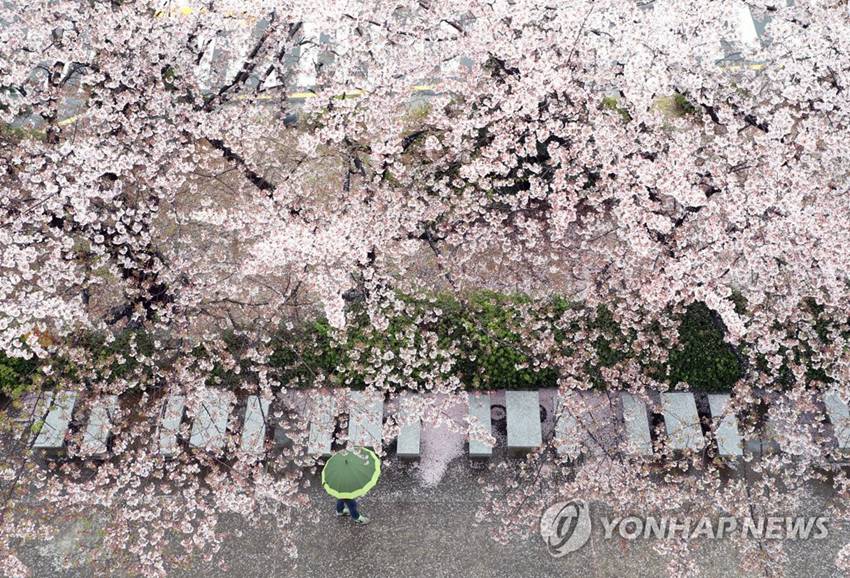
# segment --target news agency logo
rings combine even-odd
[[[540,525],[541,535],[546,543],[549,554],[555,557],[562,557],[579,549],[586,544],[590,537],[592,527],[588,504],[582,500],[569,500],[555,503],[545,510],[541,518]]]
[[[600,515],[597,520],[603,526],[600,539],[609,540],[618,537],[625,540],[682,539],[690,541],[701,539],[723,539],[733,535],[738,535],[745,539],[770,540],[821,540],[829,536],[828,518],[824,516],[771,516],[738,518],[731,516],[701,516],[697,517],[661,515],[615,517]],[[576,551],[588,542],[592,529],[589,505],[584,500],[574,499],[569,501],[560,501],[550,506],[543,512],[540,522],[540,532],[550,555],[557,558]]]

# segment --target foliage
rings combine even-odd
[[[352,315],[344,332],[335,331],[324,319],[311,322],[298,331],[280,332],[269,364],[277,369],[282,382],[297,386],[311,385],[317,375],[329,376],[330,382],[360,389],[369,383],[377,363],[397,378],[396,385],[403,388],[428,389],[428,378],[458,376],[463,387],[474,389],[515,389],[556,387],[559,371],[555,365],[535,360],[524,338],[530,325],[540,325],[560,342],[564,341],[564,331],[556,322],[567,309],[583,310],[582,323],[572,322],[571,331],[577,331],[582,325],[596,336],[593,340],[594,358],[583,362],[585,376],[595,387],[606,388],[601,370],[636,356],[629,346],[634,335],[621,330],[610,309],[603,305],[589,311],[560,297],[534,304],[526,295],[507,295],[478,290],[461,299],[442,293],[428,300],[403,297],[406,308],[392,317],[386,329],[377,331],[364,311]],[[673,384],[683,380],[697,390],[726,392],[741,375],[740,363],[730,345],[724,341],[724,330],[713,313],[701,302],[688,308],[680,323],[679,346],[670,352],[668,366],[662,368],[662,374]],[[404,367],[399,361],[407,348],[421,348],[429,336],[442,347],[457,352],[446,367],[439,356],[429,366],[416,368],[402,377]],[[424,316],[429,307],[440,314],[429,319]],[[565,345],[561,351],[568,356],[574,352]]]
[[[6,139],[16,143],[26,139],[44,140],[46,138],[45,131],[41,130],[21,127],[17,127],[4,123],[0,123],[0,140]]]
[[[532,320],[523,318],[520,308],[528,303],[528,298],[522,295],[506,296],[490,292],[479,292],[469,296],[464,307],[459,310],[457,321],[461,347],[466,357],[458,366],[462,382],[474,388],[503,389],[553,387],[557,381],[557,371],[550,367],[535,368],[532,358],[522,343],[523,329],[521,325]],[[532,318],[539,318],[540,311]],[[544,307],[548,308],[551,304],[547,303]]]
[[[696,108],[683,94],[677,93],[673,95],[673,101],[676,108],[681,114],[694,114],[697,110]]]
[[[707,391],[728,391],[741,376],[742,371],[736,355],[729,344],[724,341],[724,332],[715,315],[704,303],[693,303],[686,311],[679,328],[679,347],[670,352],[668,372],[668,381],[674,385],[679,382],[686,382],[696,390]]]
[[[163,11],[158,19],[148,2],[7,2],[0,4],[0,81],[3,124],[45,127],[45,134],[3,130],[0,139],[0,206],[3,214],[0,349],[13,356],[28,346],[44,361],[44,378],[69,382],[107,381],[118,394],[150,380],[181,387],[195,401],[201,385],[371,386],[387,395],[408,387],[649,387],[653,377],[705,389],[736,387],[741,413],[768,402],[765,389],[789,390],[780,421],[798,449],[783,486],[797,489],[826,451],[793,412],[824,385],[848,383],[848,256],[850,208],[846,193],[847,64],[850,60],[845,2],[800,2],[758,10],[771,41],[756,49],[765,69],[723,70],[716,63],[728,50],[754,51],[729,38],[736,12],[695,0],[671,4],[607,0],[483,2],[247,2]],[[273,512],[283,529],[302,506],[291,451],[274,478],[197,453],[166,464],[154,454],[146,425],[160,408],[158,395],[140,395],[149,403],[117,426],[123,435],[94,477],[68,459],[43,495],[64,509],[115,504],[110,547],[132,553],[144,575],[166,575],[163,556],[173,530],[186,534],[186,556],[218,547],[217,514],[237,510],[250,518]],[[721,486],[715,464],[700,460],[693,484],[666,483],[688,460],[678,460],[648,487],[644,465],[590,454],[593,470],[534,467],[534,487],[550,487],[591,498],[595,487],[628,508],[636,504],[681,504],[700,488],[702,504],[735,501],[761,512],[760,496],[782,505],[767,477]],[[22,472],[5,515],[14,518],[46,476],[19,468],[0,435],[0,470]],[[540,502],[526,492],[517,503],[500,487],[498,520],[539,523]],[[9,523],[0,526],[0,574],[26,574],[4,567],[32,524]],[[583,304],[473,291],[478,286],[539,295],[581,296]],[[185,501],[149,503],[137,491],[151,482]],[[411,88],[430,83],[427,114],[411,106]],[[773,547],[742,545],[744,558],[780,556]],[[768,558],[741,573],[764,576],[777,565]],[[46,345],[31,337],[41,331],[71,338]],[[7,363],[3,380],[17,379],[17,370]],[[694,302],[681,320],[670,313]]]
[[[37,359],[26,359],[18,357],[10,357],[0,351],[0,396],[4,396],[16,398],[29,389],[32,383],[32,377],[38,365]]]
[[[696,107],[689,101],[685,95],[678,93],[674,93],[673,95],[660,97],[656,99],[656,105],[662,112],[675,118],[683,117],[697,113]]]
[[[620,104],[619,98],[615,96],[607,96],[602,99],[602,106],[604,109],[613,111],[619,114],[624,122],[628,122],[631,120],[631,116],[626,108]]]
[[[433,380],[457,376],[466,388],[500,389],[554,387],[557,375],[553,368],[537,367],[522,345],[523,324],[529,321],[522,317],[522,306],[528,303],[528,297],[480,291],[471,293],[463,300],[447,294],[440,294],[424,298],[400,297],[404,309],[391,315],[385,328],[376,330],[365,311],[354,311],[344,332],[335,331],[324,319],[313,322],[298,332],[299,344],[293,343],[293,333],[278,337],[278,344],[269,362],[280,370],[283,381],[305,386],[318,374],[331,375],[333,382],[357,388],[369,383],[376,364],[383,366],[400,388],[429,389]],[[411,355],[431,361],[404,372],[404,360]],[[553,301],[545,307],[554,311],[564,307],[563,302]],[[434,358],[421,353],[435,345]],[[456,351],[456,355],[449,359],[442,350]]]
[[[744,315],[747,311],[747,307],[748,303],[746,298],[741,291],[737,289],[733,289],[730,296],[730,300],[734,303],[734,311],[739,315]]]
[[[77,375],[81,370],[92,369],[92,379],[108,382],[119,379],[126,379],[136,376],[151,376],[151,368],[143,362],[155,354],[155,338],[150,332],[140,328],[121,330],[113,335],[102,332],[86,332],[77,336],[74,344],[86,351],[90,367],[78,367],[68,360],[55,356],[50,360],[54,365],[59,364],[67,367],[67,371]]]

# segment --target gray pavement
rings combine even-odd
[[[657,576],[664,563],[647,548],[623,549],[617,544],[614,566],[610,564],[605,545],[589,544],[579,551],[561,559],[550,557],[539,535],[530,540],[518,539],[507,545],[497,544],[488,533],[493,524],[475,524],[475,515],[482,502],[476,478],[491,475],[471,467],[467,457],[454,460],[440,485],[429,488],[418,483],[407,467],[391,469],[385,473],[379,486],[360,502],[361,510],[370,517],[371,523],[364,527],[356,526],[347,518],[336,518],[333,513],[333,499],[316,495],[317,503],[327,503],[317,523],[307,523],[299,528],[299,558],[292,562],[274,547],[277,531],[272,524],[246,528],[241,521],[233,520],[233,524],[244,532],[243,537],[227,541],[220,555],[228,561],[228,571],[221,571],[215,563],[200,565],[175,575],[188,578],[199,575],[252,577],[281,576],[315,577],[319,576],[352,577],[379,576],[489,577],[494,576],[621,576],[627,568],[638,569],[632,576]]]
[[[463,457],[454,461],[440,484],[432,488],[422,487],[406,467],[389,469],[372,494],[361,501],[361,508],[372,520],[367,527],[356,526],[347,518],[338,519],[333,514],[333,500],[324,497],[327,507],[321,512],[318,523],[308,523],[299,528],[299,558],[291,561],[275,547],[277,531],[272,525],[245,526],[244,521],[231,521],[245,534],[226,542],[220,555],[229,563],[227,571],[220,570],[215,563],[198,565],[174,575],[189,578],[195,576],[296,576],[300,577],[335,576],[340,578],[373,576],[486,577],[501,576],[514,577],[570,576],[605,577],[628,576],[632,578],[666,576],[668,560],[655,552],[650,541],[634,542],[618,538],[606,540],[596,514],[607,511],[603,504],[591,504],[594,525],[590,540],[583,548],[560,558],[550,556],[542,539],[536,533],[527,539],[517,539],[506,545],[495,542],[488,533],[493,524],[475,524],[475,515],[482,502],[477,479],[492,474],[473,469],[469,458]],[[785,543],[790,562],[785,566],[786,576],[801,578],[839,576],[832,563],[838,550],[850,540],[850,531],[831,527],[828,539]],[[697,545],[697,560],[703,576],[722,578],[747,575],[738,570],[738,554],[729,540],[707,540]],[[821,510],[818,498],[807,507],[816,514]]]
[[[655,552],[652,541],[629,541],[618,538],[605,539],[597,515],[607,513],[604,504],[591,504],[593,528],[589,542],[577,551],[558,559],[550,556],[542,539],[535,532],[529,538],[517,538],[507,545],[495,542],[488,533],[493,523],[475,523],[475,515],[484,500],[479,489],[479,477],[493,482],[495,474],[464,456],[453,460],[440,483],[430,488],[422,484],[416,474],[415,465],[399,463],[395,458],[388,460],[380,484],[360,502],[361,510],[372,519],[368,527],[355,526],[349,518],[336,518],[333,512],[334,503],[315,482],[309,491],[317,509],[305,513],[296,526],[287,530],[297,536],[298,558],[294,560],[288,556],[281,532],[271,520],[249,522],[237,516],[222,519],[221,528],[227,535],[221,550],[210,563],[197,559],[173,569],[168,575],[182,578],[213,577],[369,577],[373,576],[496,577],[586,576],[591,577],[653,577],[669,575],[666,559]],[[61,540],[26,550],[36,576],[129,576],[118,559],[106,564],[81,558],[70,571],[57,571],[56,556],[74,554],[75,544],[96,538],[90,527],[73,522]],[[826,539],[784,543],[789,557],[783,575],[791,577],[829,577],[842,575],[832,567],[837,551],[850,540],[848,528],[830,526],[830,535]],[[752,576],[738,571],[738,554],[730,540],[707,540],[696,544],[697,562],[704,577]],[[815,515],[822,511],[826,498],[815,494],[806,508]]]

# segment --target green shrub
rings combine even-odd
[[[291,385],[309,385],[317,374],[329,375],[332,382],[352,388],[363,388],[368,382],[375,362],[389,368],[393,376],[406,387],[428,389],[428,374],[433,372],[458,376],[468,388],[497,389],[554,387],[558,376],[553,368],[534,368],[522,343],[521,330],[527,321],[521,314],[522,306],[530,302],[529,297],[481,291],[469,294],[462,300],[446,293],[424,297],[398,296],[405,305],[404,311],[389,313],[389,326],[383,331],[376,330],[365,312],[353,304],[346,330],[338,335],[323,318],[297,330],[283,332],[276,337],[270,364],[278,370],[278,379]],[[451,359],[449,369],[444,368],[446,357],[440,354],[425,367],[415,369],[408,376],[399,360],[403,349],[422,350],[427,337],[435,340],[440,350],[457,350],[459,354]],[[553,300],[546,308],[550,313],[564,310],[570,305],[564,300]],[[386,353],[392,353],[391,359],[383,360]]]
[[[130,352],[134,350],[147,357],[154,354],[154,336],[142,329],[127,329],[115,334],[112,342],[107,342],[107,334],[99,332],[88,332],[77,336],[75,344],[88,352],[90,358],[94,364],[96,378],[107,380],[126,378],[141,370],[150,375],[150,368],[141,368],[138,359]],[[78,368],[60,358],[53,358],[50,363],[58,367],[65,367],[65,371],[70,372],[72,380]]]
[[[625,122],[629,122],[631,120],[631,116],[626,108],[620,105],[619,99],[615,96],[605,96],[602,100],[601,104],[603,109],[613,111],[620,115],[621,119]]]
[[[704,391],[728,391],[741,376],[742,370],[736,355],[729,344],[724,341],[724,331],[710,309],[704,303],[695,303],[688,307],[679,328],[679,347],[670,352],[668,364],[668,381],[672,384],[683,382],[690,384],[693,389]]]
[[[533,363],[522,343],[521,330],[529,320],[520,316],[519,307],[531,301],[526,295],[503,295],[491,292],[476,292],[468,297],[467,306],[460,311],[462,342],[466,356],[459,369],[464,383],[471,387],[486,389],[514,389],[554,387],[557,382],[557,372],[552,368],[532,368]],[[554,307],[563,306],[563,303],[552,303]]]
[[[32,377],[38,366],[38,360],[34,358],[28,360],[16,357],[9,357],[0,351],[0,395],[13,398],[16,398],[29,389],[32,384]]]
[[[734,308],[735,312],[739,315],[744,315],[747,313],[748,301],[746,297],[738,290],[733,290],[729,298],[734,304]]]
[[[656,107],[664,114],[673,118],[679,118],[698,113],[697,109],[692,102],[690,102],[684,94],[676,93],[670,96],[663,96],[655,99]]]
[[[289,387],[308,387],[318,382],[354,388],[364,388],[379,370],[391,382],[405,388],[429,389],[434,375],[459,378],[467,389],[555,388],[559,370],[545,359],[535,360],[527,342],[538,334],[556,344],[551,358],[588,357],[577,360],[584,370],[574,376],[598,388],[608,387],[602,371],[630,359],[640,363],[647,374],[671,384],[685,382],[698,391],[728,391],[744,372],[738,354],[725,340],[724,328],[718,316],[702,303],[690,304],[679,323],[679,343],[670,351],[666,364],[650,359],[647,348],[632,350],[636,330],[623,331],[608,306],[592,308],[557,297],[546,301],[534,300],[525,295],[477,291],[460,297],[451,294],[401,295],[386,308],[387,326],[378,330],[359,301],[350,305],[346,330],[338,331],[321,318],[279,331],[269,341],[271,376]],[[75,336],[72,344],[87,350],[92,367],[80,368],[59,355],[49,360],[54,372],[47,383],[60,378],[71,382],[84,369],[96,379],[143,378],[154,370],[128,353],[132,349],[149,358],[154,354],[154,337],[141,330],[126,330],[108,344],[104,334],[86,333]],[[235,388],[257,379],[257,369],[247,352],[254,349],[255,336],[224,332],[220,337],[240,370],[227,369],[206,346],[198,345],[190,356],[213,362],[208,384]],[[801,304],[813,314],[813,331],[787,354],[788,363],[805,366],[808,380],[829,381],[829,368],[820,368],[816,351],[844,326],[829,318],[823,307],[813,302]],[[15,398],[32,385],[40,361],[0,356],[0,394]],[[647,321],[646,334],[655,340],[654,346],[666,347],[658,318]],[[793,382],[793,373],[786,364],[771,378],[780,388]],[[579,331],[586,335],[592,354],[577,353],[572,338]],[[747,302],[739,292],[731,297],[740,313],[746,312]],[[409,351],[422,364],[411,368],[402,356]],[[754,371],[769,371],[764,359],[755,358]],[[158,359],[160,366],[169,363],[169,359]],[[798,327],[788,337],[797,337]]]
[[[673,95],[673,99],[676,109],[682,114],[691,114],[695,113],[697,109],[694,106],[683,94],[677,93]]]

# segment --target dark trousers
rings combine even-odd
[[[358,511],[357,506],[356,500],[350,499],[339,499],[336,503],[336,511],[341,514],[347,505],[351,517],[355,520],[359,519],[360,516]]]

